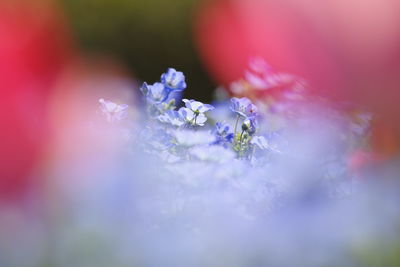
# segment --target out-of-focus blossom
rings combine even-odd
[[[250,97],[257,88],[268,88],[255,93],[264,93],[267,104],[271,95],[279,94],[286,86],[271,90],[273,86],[281,84],[282,80],[289,82],[294,77],[302,77],[306,81],[311,94],[358,105],[377,114],[371,134],[374,140],[372,147],[375,152],[393,157],[400,153],[400,133],[399,106],[397,102],[399,98],[400,72],[400,19],[399,15],[400,5],[399,0],[356,0],[349,2],[345,0],[330,0],[311,3],[307,0],[253,0],[247,1],[225,0],[203,1],[203,5],[198,9],[195,26],[195,35],[200,54],[209,72],[215,79],[232,93],[242,96]],[[269,70],[262,64],[254,63],[250,68],[250,72],[246,73],[246,62],[255,56],[266,59],[273,69],[284,70],[295,75],[291,76],[283,73],[269,73],[268,80],[260,74],[260,70]],[[231,87],[226,86],[243,77],[254,87],[250,89],[235,85]],[[292,87],[302,88],[303,82],[293,82]],[[296,95],[284,93],[291,97]]]
[[[145,81],[140,89],[150,103],[154,103],[158,104],[164,102],[168,98],[170,91],[165,88],[164,84],[160,83],[157,82],[152,85],[148,85]]]
[[[101,110],[106,117],[109,122],[113,123],[121,121],[121,120],[127,116],[128,105],[124,104],[117,104],[115,103],[101,98],[100,100],[99,98],[99,102],[101,106]]]
[[[215,143],[218,144],[225,146],[233,141],[234,135],[234,134],[229,124],[225,123],[217,122],[214,131],[214,133],[216,137]]]
[[[263,91],[286,86],[294,86],[302,81],[301,79],[290,74],[277,72],[273,71],[266,61],[262,58],[257,58],[249,60],[249,69],[245,71],[244,76],[245,81],[248,82],[252,89]]]
[[[239,98],[233,97],[231,100],[231,110],[237,114],[244,117],[253,117],[257,115],[257,108],[249,99],[245,97]]]
[[[249,71],[253,72],[254,73],[263,75],[271,71],[271,67],[263,58],[259,57],[253,57],[255,58],[250,58],[249,63]]]
[[[259,148],[263,150],[268,149],[269,147],[267,140],[266,141],[265,137],[261,136],[255,136],[251,139],[250,143],[257,146]]]
[[[173,68],[168,68],[167,72],[162,74],[161,77],[161,81],[164,85],[164,86],[170,90],[183,91],[186,87],[185,77],[183,73],[179,71],[177,71]]]
[[[164,130],[162,129],[147,129],[143,131],[142,131],[140,136],[141,140],[146,143],[146,146],[150,144],[151,149],[147,149],[147,147],[145,150],[152,153],[159,153],[159,151],[165,151],[167,150],[174,145],[173,140],[174,136],[173,136]]]
[[[185,124],[185,117],[181,116],[184,115],[180,112],[173,110],[168,110],[163,114],[162,114],[157,117],[160,122],[171,124],[171,125],[179,127]]]
[[[244,77],[249,84],[256,89],[267,89],[270,87],[267,79],[270,76],[271,68],[267,63],[266,61],[261,58],[253,58],[249,60],[249,69],[245,71]]]

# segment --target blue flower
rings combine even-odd
[[[100,100],[99,98],[100,108],[101,110],[106,117],[108,121],[112,123],[120,121],[125,117],[126,117],[127,113],[128,105],[124,104],[120,105],[110,101],[105,100],[101,98]]]
[[[161,83],[155,83],[152,85],[148,85],[145,81],[140,89],[150,103],[154,103],[158,104],[163,102],[168,98],[170,91],[166,89],[164,85]]]
[[[246,97],[240,98],[233,97],[231,100],[231,110],[241,116],[246,117],[253,117],[257,115],[257,107],[247,98]]]
[[[217,122],[214,130],[214,134],[216,138],[216,142],[215,140],[214,144],[219,144],[224,146],[225,148],[227,144],[232,142],[234,137],[234,134],[229,125],[225,123]]]
[[[174,68],[169,68],[165,74],[164,72],[161,76],[161,81],[164,86],[170,91],[183,91],[186,87],[185,77],[183,73],[175,70]]]

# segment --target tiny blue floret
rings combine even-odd
[[[185,77],[183,73],[175,70],[174,68],[169,68],[165,74],[164,72],[161,76],[161,81],[168,90],[173,91],[183,91],[186,87]]]

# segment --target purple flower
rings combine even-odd
[[[255,117],[257,114],[257,107],[247,98],[246,97],[240,98],[233,97],[231,100],[231,110],[241,116],[246,117]]]
[[[169,68],[166,73],[162,74],[161,77],[161,81],[164,86],[170,91],[183,91],[186,87],[185,77],[183,73],[175,70],[174,68]]]

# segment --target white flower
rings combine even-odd
[[[184,102],[186,107],[181,108],[179,111],[186,121],[193,125],[196,125],[203,126],[204,124],[207,120],[207,118],[204,113],[206,112],[214,109],[214,107],[208,104],[204,104],[198,101],[193,100],[183,99],[182,101]]]
[[[214,108],[213,106],[208,104],[204,104],[201,102],[193,100],[184,99],[182,100],[185,104],[186,108],[188,108],[194,112],[197,113],[204,113],[208,111],[213,110]]]
[[[194,125],[203,126],[206,121],[207,121],[207,117],[202,113],[197,114],[190,109],[188,108],[183,107],[181,108],[178,111],[180,115],[187,123]]]

